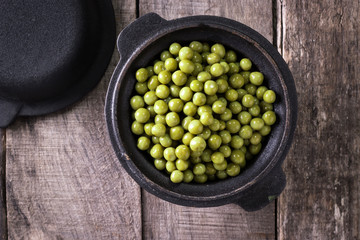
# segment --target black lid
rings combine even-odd
[[[53,112],[77,101],[93,88],[100,80],[106,69],[115,45],[115,21],[113,9],[110,0],[44,1],[27,1],[13,0],[2,3],[0,9],[0,127],[6,127],[16,115],[38,115]]]

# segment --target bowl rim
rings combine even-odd
[[[183,205],[203,205],[202,202],[211,202],[210,205],[220,205],[226,202],[233,202],[236,197],[262,179],[277,166],[281,165],[284,158],[290,147],[296,124],[297,112],[297,102],[296,95],[290,100],[288,88],[290,87],[296,94],[295,85],[292,76],[285,62],[268,40],[267,40],[256,31],[236,21],[221,17],[209,16],[190,16],[169,21],[163,20],[169,23],[166,28],[153,32],[151,37],[140,43],[129,58],[125,58],[121,52],[121,40],[122,34],[119,35],[118,42],[118,47],[121,57],[111,79],[106,99],[105,108],[105,112],[109,135],[116,154],[123,166],[132,177],[143,187],[152,193],[169,201],[177,203],[181,199]],[[165,188],[147,178],[133,162],[126,152],[122,142],[118,127],[117,111],[118,97],[121,81],[125,76],[131,64],[147,46],[166,35],[183,28],[199,27],[199,24],[208,27],[215,27],[219,29],[233,33],[256,45],[271,63],[280,79],[282,87],[285,91],[284,95],[288,97],[284,99],[286,111],[285,114],[285,130],[281,137],[280,144],[268,165],[264,167],[262,171],[256,175],[256,177],[244,185],[229,192],[212,196],[201,196],[183,195]],[[239,31],[240,27],[246,31]],[[286,75],[286,82],[283,76]]]

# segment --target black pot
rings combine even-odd
[[[296,125],[297,113],[297,102],[295,85],[291,74],[285,62],[276,50],[267,40],[254,30],[238,22],[224,18],[211,16],[196,16],[167,21],[155,14],[151,13],[138,19],[125,28],[119,35],[117,44],[120,55],[120,61],[117,66],[112,77],[107,94],[105,110],[108,129],[111,141],[116,154],[124,168],[137,183],[149,192],[161,198],[174,203],[187,206],[202,207],[216,206],[231,203],[236,203],[246,210],[251,211],[257,210],[265,206],[282,192],[286,184],[286,180],[281,165],[290,147]],[[170,181],[168,176],[154,168],[150,155],[138,150],[136,146],[136,138],[131,131],[131,111],[129,100],[134,93],[135,77],[135,71],[141,67],[148,66],[161,51],[168,48],[172,42],[187,43],[194,40],[221,43],[234,50],[239,54],[250,58],[258,69],[264,74],[267,85],[277,93],[277,100],[274,106],[278,120],[261,152],[240,175],[222,181],[204,184],[189,184],[185,183],[175,184]]]

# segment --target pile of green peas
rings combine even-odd
[[[155,168],[168,173],[172,182],[177,183],[184,182],[188,183],[193,182],[200,183],[237,176],[240,172],[253,157],[260,152],[264,138],[270,133],[271,127],[276,121],[276,115],[272,108],[276,98],[275,92],[263,85],[264,75],[260,72],[253,69],[253,65],[250,59],[244,57],[238,61],[237,54],[232,50],[226,50],[224,46],[218,43],[211,45],[197,41],[193,41],[187,46],[182,46],[178,43],[172,43],[168,49],[161,52],[160,59],[155,60],[152,66],[138,69],[135,74],[136,81],[135,90],[136,94],[131,97],[130,102],[133,113],[132,132],[138,136],[137,143],[138,149],[148,152],[153,159]]]

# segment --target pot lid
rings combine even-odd
[[[65,107],[77,101],[92,89],[101,79],[106,69],[112,55],[116,39],[114,11],[110,0],[42,1],[31,1],[14,0],[2,2],[0,10],[0,127],[6,127],[17,116],[29,116],[50,113]]]

